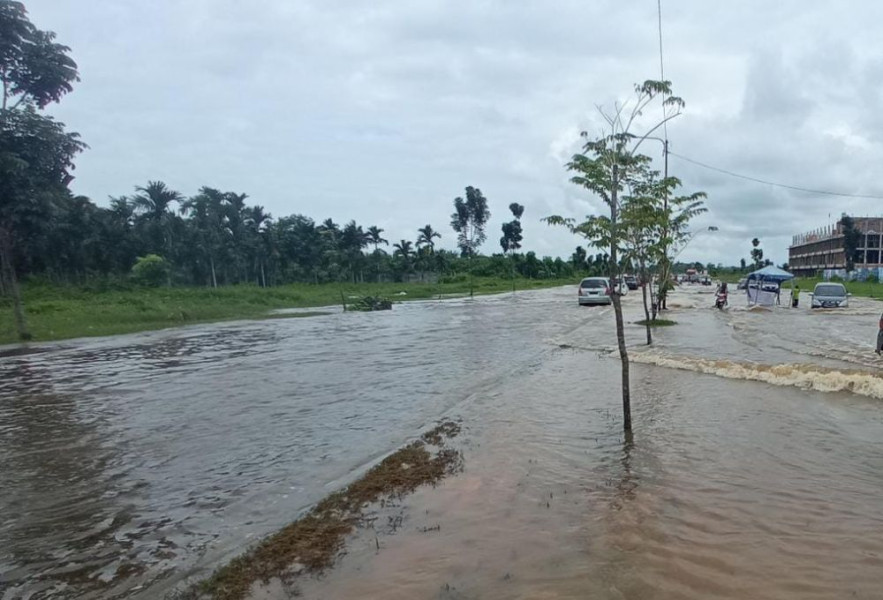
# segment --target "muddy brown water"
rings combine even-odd
[[[672,301],[677,327],[658,331],[654,348],[641,348],[643,329],[632,326],[635,437],[622,436],[611,309],[577,307],[570,288],[461,300],[401,304],[389,313],[357,313],[211,326],[45,346],[41,352],[0,357],[0,598],[159,598],[186,578],[204,575],[255,540],[277,529],[444,415],[463,419],[466,472],[406,500],[396,527],[356,534],[334,571],[298,584],[307,598],[878,598],[883,590],[883,365],[871,350],[882,304],[858,298],[846,311],[748,311],[738,297],[729,311],[714,311],[708,289],[682,289]],[[637,294],[625,299],[629,319],[639,318]]]

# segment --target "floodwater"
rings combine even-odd
[[[634,437],[623,437],[611,308],[576,307],[575,290],[570,288],[461,300],[408,303],[383,313],[346,313],[311,318],[205,326],[133,336],[64,343],[0,359],[0,598],[157,598],[187,578],[206,574],[262,536],[275,530],[444,415],[462,419],[466,472],[406,499],[397,516],[353,537],[347,554],[325,577],[302,581],[300,593],[309,598],[879,598],[883,587],[883,362],[872,351],[882,304],[858,298],[844,311],[746,310],[740,297],[728,311],[714,311],[708,288],[680,290],[670,302],[677,326],[657,331],[654,347],[642,348],[643,328],[631,325]],[[638,294],[625,298],[628,320],[640,319]]]

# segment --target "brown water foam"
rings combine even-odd
[[[778,386],[790,386],[824,392],[835,392],[846,391],[872,398],[883,399],[883,377],[870,372],[859,370],[842,370],[809,364],[779,364],[771,365],[756,363],[672,355],[649,351],[632,352],[629,356],[632,362],[647,364],[668,368],[714,375],[727,378],[762,382]]]

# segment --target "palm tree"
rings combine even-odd
[[[393,244],[394,251],[393,256],[399,259],[403,272],[410,273],[412,270],[412,259],[414,255],[413,245],[412,242],[402,239],[399,243]]]
[[[403,239],[398,243],[393,244],[394,251],[393,255],[400,258],[408,259],[412,257],[414,253],[413,246],[412,242]]]
[[[341,252],[345,259],[349,267],[353,283],[356,283],[356,271],[364,257],[362,250],[369,242],[369,237],[355,221],[352,220],[342,228],[340,240]]]
[[[389,245],[388,240],[381,237],[381,233],[385,230],[376,226],[372,226],[367,229],[366,234],[366,238],[368,243],[373,244],[375,248],[375,253],[379,248],[379,244]]]
[[[181,212],[187,214],[189,218],[188,224],[191,228],[196,241],[197,249],[201,250],[208,263],[211,287],[218,287],[217,268],[216,258],[222,254],[226,246],[225,242],[230,238],[230,231],[228,226],[227,195],[214,188],[202,187],[198,194],[182,203]]]
[[[418,248],[425,246],[429,249],[431,255],[434,251],[434,239],[441,239],[441,234],[433,230],[432,226],[428,224],[422,228],[418,228],[419,237],[418,238],[416,244]]]
[[[139,192],[133,199],[136,208],[141,209],[146,217],[154,221],[160,221],[164,216],[170,212],[170,206],[172,202],[180,202],[183,198],[182,194],[169,188],[164,182],[158,181],[149,181],[146,187],[137,186],[135,191]]]
[[[153,246],[152,250],[163,254],[166,258],[171,259],[173,241],[172,236],[172,225],[169,221],[172,217],[171,206],[173,202],[182,202],[183,196],[179,192],[172,190],[164,183],[160,181],[149,181],[146,187],[136,187],[137,194],[132,199],[134,206],[140,213],[147,223],[148,231]]]
[[[265,266],[267,257],[270,253],[270,245],[272,238],[269,234],[269,227],[272,221],[272,216],[265,211],[264,207],[256,205],[245,209],[245,215],[244,224],[248,233],[248,244],[253,255],[256,276],[260,285],[265,288],[267,284]]]

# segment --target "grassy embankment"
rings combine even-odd
[[[859,297],[866,297],[878,299],[883,299],[883,283],[869,282],[850,281],[848,282],[842,282],[846,287],[848,292]],[[795,285],[799,286],[802,291],[811,292],[816,284],[824,281],[819,278],[799,278],[795,280]],[[787,288],[790,284],[785,284]]]
[[[848,281],[843,283],[849,292],[855,296],[879,299],[883,299],[883,283],[871,282]],[[800,287],[801,291],[811,292],[816,284],[824,282],[822,278],[797,278],[793,280],[795,285]],[[746,275],[737,274],[722,274],[718,279],[733,284]],[[782,287],[790,290],[791,282],[785,282]]]
[[[269,318],[274,309],[341,306],[341,294],[351,303],[353,296],[385,296],[395,301],[404,300],[427,299],[449,294],[469,294],[468,280],[447,283],[427,284],[367,283],[363,284],[295,284],[270,288],[260,288],[253,286],[234,286],[219,288],[159,288],[112,291],[94,291],[72,287],[25,286],[23,292],[29,325],[35,341],[43,341],[138,332],[190,324],[228,320]],[[0,345],[17,342],[10,301],[3,297],[0,301]],[[475,278],[475,294],[501,293],[512,290],[512,280],[500,278]],[[516,289],[523,290],[573,284],[573,280],[538,280],[516,279]]]

